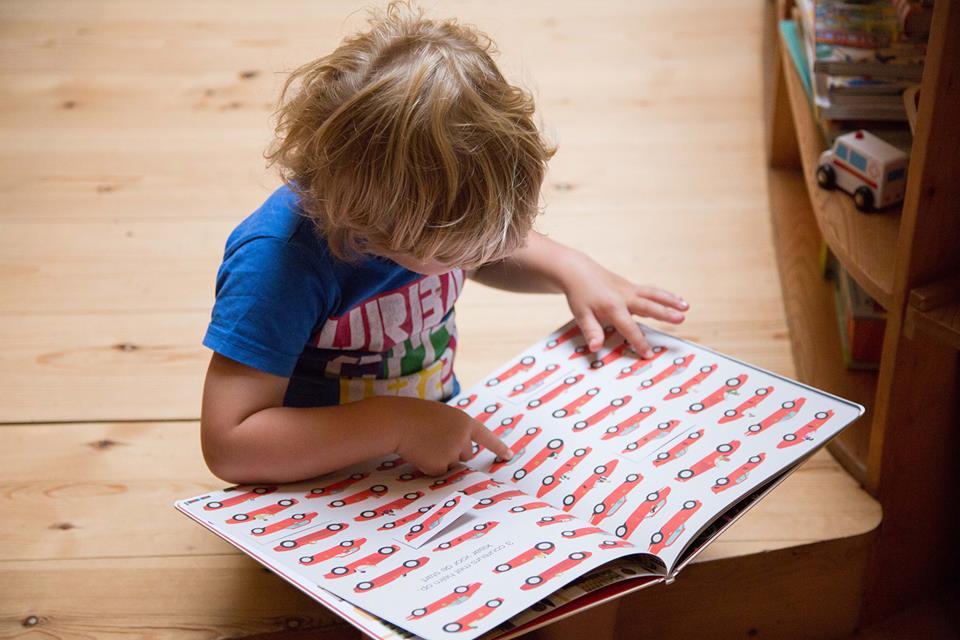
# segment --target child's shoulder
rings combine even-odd
[[[329,251],[321,235],[316,232],[313,222],[300,209],[297,195],[286,185],[282,185],[273,192],[261,205],[234,228],[227,240],[225,250],[225,259],[242,247],[251,243],[305,253],[321,261],[328,261]]]

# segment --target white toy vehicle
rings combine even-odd
[[[816,177],[819,186],[826,189],[840,188],[853,196],[854,203],[859,210],[866,212],[902,201],[905,189],[908,158],[906,153],[865,130],[858,130],[838,137],[832,149],[825,150],[820,156]]]

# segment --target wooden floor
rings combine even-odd
[[[214,277],[228,232],[280,183],[261,158],[271,135],[271,112],[286,71],[327,51],[364,20],[359,2],[100,2],[20,0],[0,3],[0,442],[0,499],[7,526],[0,530],[0,638],[35,629],[59,638],[147,629],[156,636],[245,635],[333,623],[330,614],[173,510],[172,500],[222,486],[203,466],[196,423],[207,352],[200,344],[212,302]],[[674,333],[781,374],[794,373],[770,234],[760,96],[761,3],[756,1],[643,3],[497,2],[424,2],[434,16],[457,16],[484,29],[498,42],[506,75],[534,90],[547,133],[560,144],[544,189],[547,210],[538,227],[640,283],[653,283],[680,293],[692,304],[689,320]],[[701,564],[832,540],[855,539],[876,529],[880,510],[826,453],[822,452],[704,553]],[[471,282],[458,303],[458,375],[466,386],[570,317],[562,297],[502,293]]]

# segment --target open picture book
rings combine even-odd
[[[621,335],[608,326],[604,347],[591,354],[577,325],[572,320],[448,402],[491,428],[515,453],[509,462],[474,444],[473,458],[439,477],[429,477],[396,456],[354,465],[321,477],[292,484],[237,486],[175,502],[176,508],[266,566],[373,637],[506,638],[622,594],[661,582],[671,582],[683,566],[802,462],[862,414],[864,407],[644,326],[655,356],[641,360]]]

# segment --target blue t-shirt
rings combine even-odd
[[[325,406],[349,402],[373,395],[401,395],[446,401],[461,389],[452,368],[457,343],[454,304],[464,284],[464,273],[460,268],[432,277],[413,272],[384,257],[368,256],[354,264],[335,259],[313,222],[300,211],[296,194],[284,184],[230,234],[216,281],[216,299],[203,344],[224,356],[253,368],[290,379],[284,402],[288,406]]]

